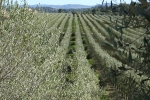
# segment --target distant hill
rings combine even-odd
[[[57,9],[75,9],[86,8],[90,8],[94,6],[83,5],[77,4],[73,4],[59,5],[51,5],[41,4],[39,5],[38,6],[39,7],[49,7]],[[38,7],[36,6],[38,5],[31,5],[29,6],[33,8]]]
[[[41,6],[39,10],[39,7],[35,6],[30,6],[30,8],[36,10],[40,12],[41,11],[52,13],[54,12],[55,13],[59,10],[51,7],[44,6]]]

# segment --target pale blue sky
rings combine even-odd
[[[102,0],[26,0],[29,5],[40,4],[38,3],[43,4],[51,4],[56,5],[71,4],[77,4],[92,5],[101,4],[102,2]],[[131,0],[124,0],[125,1],[128,3],[132,2],[131,1]],[[117,1],[119,4],[120,0],[113,0],[113,1]],[[112,1],[110,0],[107,0],[107,3],[108,2]],[[133,1],[137,1],[135,0],[133,0]],[[17,0],[20,1],[22,0]],[[105,1],[106,3],[106,0],[104,0]],[[123,0],[121,0],[122,2]]]

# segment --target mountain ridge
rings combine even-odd
[[[34,4],[36,5],[28,5],[33,8],[38,7],[49,7],[57,9],[73,9],[86,8],[90,8],[95,6],[96,5],[91,6],[89,5],[75,4],[70,4],[60,5],[56,5],[42,4],[38,5]]]

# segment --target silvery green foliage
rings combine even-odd
[[[138,0],[142,3],[140,4],[139,4],[135,2],[131,2],[131,4],[127,6],[124,6],[120,4],[121,5],[117,7],[121,7],[120,12],[123,12],[123,18],[118,20],[118,17],[114,23],[117,25],[113,25],[116,31],[120,32],[120,36],[118,35],[120,38],[120,39],[117,37],[114,38],[117,38],[118,44],[116,45],[118,45],[117,49],[122,48],[124,49],[123,52],[128,51],[128,55],[126,58],[128,59],[126,59],[128,63],[127,64],[132,67],[134,71],[139,73],[136,74],[140,76],[146,75],[147,77],[146,79],[146,77],[141,80],[139,85],[140,89],[136,89],[137,88],[136,86],[134,91],[137,90],[137,93],[140,93],[139,98],[143,98],[141,97],[143,96],[145,100],[147,100],[150,98],[149,89],[149,82],[147,86],[144,86],[145,82],[147,82],[150,80],[149,77],[149,61],[150,63],[149,56],[149,49],[150,45],[149,38],[149,27],[150,19],[149,21],[150,15],[150,13],[147,8],[149,7],[149,5],[146,0]],[[132,40],[132,38],[131,41],[126,39],[131,37],[125,37],[127,38],[123,37],[127,34],[124,30],[126,29],[131,32],[130,28],[138,28],[142,27],[146,30],[141,33],[136,35],[132,35],[130,32],[131,36],[137,37]],[[109,33],[111,41],[110,42],[115,46],[116,44],[114,40],[115,40],[112,36],[114,33],[113,29],[107,29],[108,34]],[[133,83],[133,84],[137,84],[132,76],[131,78],[132,82],[130,81],[129,82],[130,86]],[[136,97],[134,93],[131,93],[132,96],[128,96],[128,98],[132,98],[137,99],[138,97]],[[137,58],[133,58],[133,54],[135,53],[137,54]],[[110,19],[111,23],[112,21],[112,17],[108,19]],[[122,25],[117,23],[120,23],[121,21]],[[137,41],[141,40],[138,43]],[[142,72],[138,72],[140,70]],[[119,88],[121,86],[120,84]],[[142,15],[142,20],[141,18]],[[135,43],[137,42],[137,44]],[[136,15],[138,16],[135,16]],[[119,45],[120,44],[122,45]]]
[[[2,21],[0,25],[0,44],[1,48],[0,53],[0,72],[1,70],[0,77],[1,88],[0,93],[0,98],[5,99],[34,99],[45,98],[44,94],[45,96],[51,92],[57,91],[55,89],[54,90],[45,91],[50,87],[55,87],[55,84],[60,82],[59,77],[57,81],[54,76],[58,76],[58,74],[61,69],[57,69],[61,64],[62,62],[58,63],[59,59],[63,59],[64,55],[61,55],[64,48],[62,47],[58,49],[58,43],[52,42],[54,41],[58,42],[60,31],[61,30],[57,29],[58,25],[63,26],[59,23],[64,19],[65,14],[58,15],[54,14],[48,15],[39,13],[35,14],[34,12],[30,12],[28,9],[27,5],[25,3],[24,7],[19,7],[17,3],[9,5],[8,6],[7,11],[8,9],[9,18]],[[52,19],[55,20],[51,22]],[[47,73],[52,73],[48,75]],[[51,83],[53,84],[49,84],[49,82]],[[8,89],[5,87],[9,87]],[[37,91],[41,91],[40,93]]]

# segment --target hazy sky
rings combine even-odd
[[[71,4],[77,4],[92,5],[101,4],[102,2],[102,0],[26,0],[29,5],[37,4],[41,3],[39,4],[51,4],[56,5]],[[124,0],[125,1],[127,2],[125,3],[129,3],[132,1],[130,0]],[[112,1],[117,1],[119,4],[120,0],[115,0],[114,0]],[[111,0],[107,0],[108,4]],[[104,0],[105,2],[107,1],[105,0]],[[135,1],[137,0],[132,0],[134,1]],[[17,0],[20,1],[22,0]],[[123,0],[121,0],[122,2]]]

